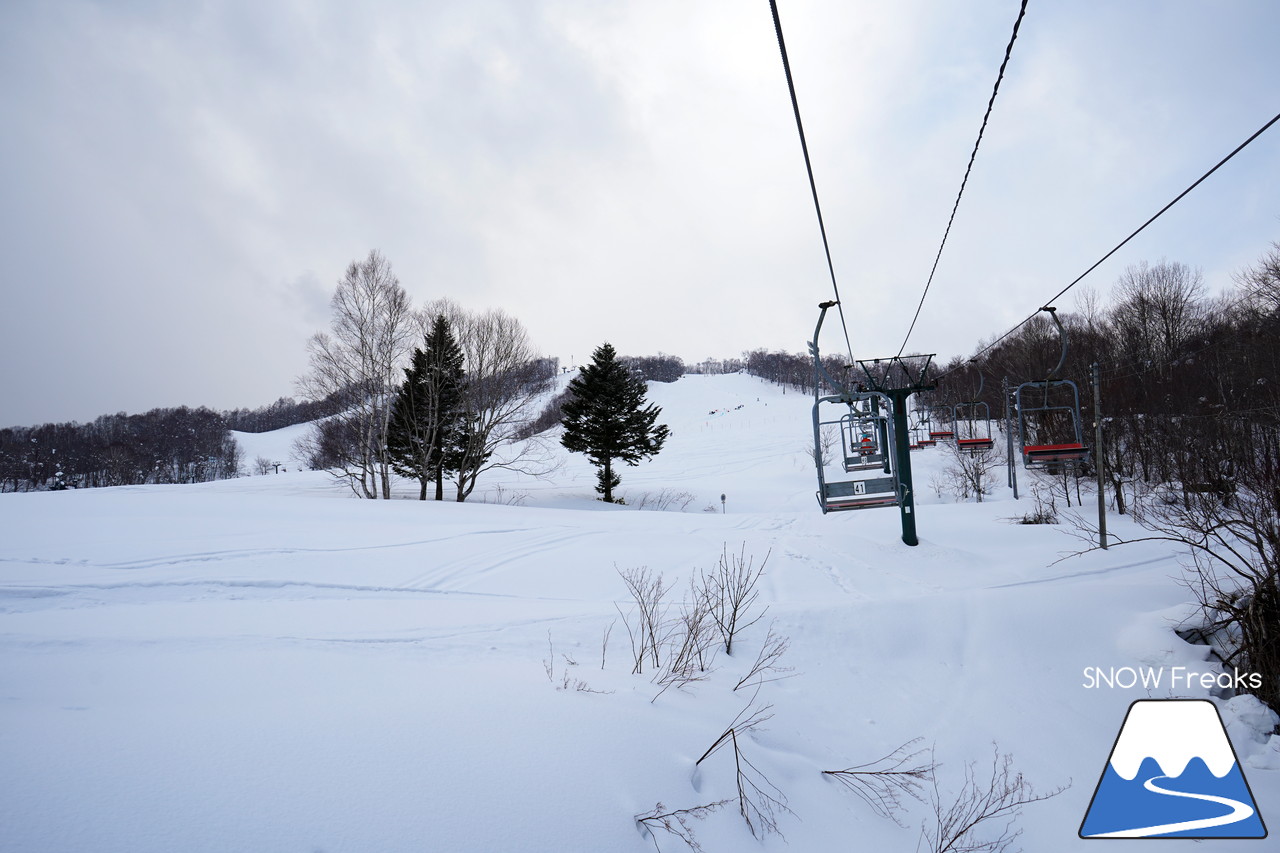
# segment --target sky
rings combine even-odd
[[[694,362],[762,347],[803,353],[822,301],[833,297],[767,0],[470,0],[466,2],[79,2],[11,0],[0,5],[0,288],[0,426],[72,420],[163,406],[255,407],[296,391],[309,337],[329,324],[328,300],[347,265],[379,250],[417,305],[445,296],[471,309],[501,308],[520,319],[541,352],[578,364],[606,339],[624,354],[672,353]],[[1280,6],[1269,0],[1031,0],[975,165],[908,351],[962,355],[1030,314],[1280,110]],[[778,1],[855,358],[897,353],[933,263],[1019,7],[1017,0]],[[1199,269],[1215,294],[1280,238],[1280,128],[1273,128],[1083,282],[1104,296],[1127,265],[1168,259]],[[823,349],[843,350],[839,328],[826,328]]]

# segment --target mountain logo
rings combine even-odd
[[[1122,838],[1263,839],[1268,834],[1215,705],[1207,700],[1137,700],[1130,706],[1078,834],[1082,838]]]

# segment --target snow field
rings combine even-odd
[[[943,796],[959,788],[967,762],[989,767],[994,742],[1038,788],[1072,787],[1022,813],[1024,850],[1088,849],[1075,835],[1128,705],[1147,691],[1082,687],[1085,666],[1212,665],[1170,630],[1187,611],[1176,553],[1150,542],[1053,562],[1081,545],[1054,528],[1010,524],[1027,508],[1002,489],[984,505],[941,503],[924,484],[945,462],[943,449],[915,452],[920,547],[901,545],[896,511],[880,510],[820,516],[808,456],[810,399],[743,376],[692,377],[650,389],[674,435],[655,461],[622,471],[624,494],[680,488],[695,495],[686,512],[641,512],[594,501],[594,469],[574,455],[546,482],[501,472],[482,482],[471,502],[357,501],[318,472],[297,471],[203,485],[0,496],[0,832],[0,851],[645,851],[654,847],[632,820],[658,803],[681,809],[735,795],[731,751],[694,763],[750,701],[771,706],[772,719],[739,741],[745,756],[788,798],[777,835],[754,841],[732,805],[693,826],[705,850],[914,850],[926,806],[911,802],[902,829],[819,773],[871,761],[916,737],[935,750]],[[632,665],[615,602],[627,609],[618,569],[646,566],[681,590],[696,569],[711,569],[725,547],[769,563],[760,588],[769,613],[703,683],[663,693]],[[1223,712],[1265,820],[1280,802],[1280,739],[1265,736],[1266,715],[1234,699]],[[790,677],[752,690],[732,688],[758,652],[769,623],[790,639]],[[293,441],[269,434],[240,437],[248,461]],[[662,851],[686,849],[676,838],[658,833]],[[601,637],[613,623],[603,670]]]

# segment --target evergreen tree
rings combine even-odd
[[[563,404],[563,422],[565,429],[561,442],[570,451],[584,453],[599,470],[597,490],[605,502],[614,502],[613,490],[621,481],[613,466],[613,460],[619,459],[633,466],[659,452],[669,434],[667,425],[654,425],[661,409],[653,404],[645,405],[646,382],[618,361],[613,347],[605,342],[593,352],[592,363],[583,367],[579,376],[569,383],[570,399]]]
[[[405,369],[405,377],[394,402],[388,436],[388,448],[397,474],[419,480],[421,500],[426,500],[428,483],[435,481],[435,500],[443,500],[443,481],[445,472],[453,469],[465,422],[462,404],[464,377],[462,352],[445,317],[438,315],[425,339],[424,349],[415,349],[410,367]]]
[[[428,425],[427,356],[421,348],[414,348],[410,367],[404,369],[405,378],[398,391],[393,404],[387,435],[388,452],[392,468],[399,476],[420,480],[420,500],[426,500],[426,491],[434,470],[432,435]]]

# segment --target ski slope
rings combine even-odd
[[[899,827],[820,773],[872,761],[915,737],[934,749],[942,797],[959,790],[970,762],[989,769],[994,743],[1038,789],[1070,788],[1022,812],[1020,845],[1030,851],[1094,849],[1076,834],[1128,706],[1148,690],[1084,687],[1084,667],[1183,666],[1211,671],[1204,649],[1183,643],[1170,629],[1190,613],[1176,553],[1157,542],[1055,560],[1082,545],[1058,527],[1010,523],[1030,508],[1002,487],[986,503],[955,503],[929,488],[947,461],[943,447],[914,453],[920,546],[905,547],[892,509],[821,516],[813,496],[809,399],[744,375],[693,376],[649,390],[673,434],[656,460],[621,471],[630,507],[594,501],[594,468],[557,448],[559,468],[543,480],[499,471],[484,478],[470,502],[418,502],[411,482],[390,502],[357,500],[323,473],[298,470],[195,486],[156,486],[0,496],[0,851],[155,853],[177,851],[632,851],[689,849],[669,833],[647,838],[633,819],[656,805],[685,809],[736,795],[731,752],[694,764],[749,702],[771,706],[772,719],[740,740],[743,755],[787,798],[777,834],[755,841],[732,805],[692,825],[704,850],[915,850],[928,806],[908,800]],[[645,675],[635,675],[618,604],[627,609],[618,570],[644,566],[681,588],[697,569],[711,569],[724,549],[768,561],[761,587],[768,613],[702,683],[664,692]],[[1264,819],[1280,820],[1280,744],[1267,713],[1239,699],[1219,703]],[[790,640],[788,678],[735,691],[771,625]],[[247,463],[259,455],[284,462],[298,427],[275,434],[239,436]],[[685,512],[636,511],[639,496],[666,488],[691,495]],[[1130,533],[1127,519],[1111,516],[1112,529]],[[1197,851],[1235,849],[1206,841]]]

